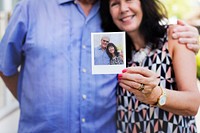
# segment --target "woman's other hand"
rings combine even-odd
[[[172,36],[174,40],[175,39],[178,39],[179,43],[184,44],[186,44],[188,48],[189,49],[196,53],[198,53],[199,49],[200,49],[199,38],[199,33],[197,29],[197,28],[194,27],[189,25],[186,23],[180,20],[178,20],[177,23],[178,24],[174,27]]]
[[[158,88],[159,80],[159,75],[158,75],[154,72],[146,68],[142,67],[131,67],[124,69],[122,73],[118,75],[119,83],[119,84],[122,88],[127,90],[134,94],[138,100],[147,104],[151,104],[152,105],[156,103],[158,98],[161,94],[161,90],[160,89],[156,89]]]

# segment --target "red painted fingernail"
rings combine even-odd
[[[123,69],[122,71],[123,73],[127,72],[127,69]]]
[[[118,74],[118,79],[121,80],[122,76],[122,74]]]

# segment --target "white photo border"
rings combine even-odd
[[[92,68],[92,74],[118,74],[122,72],[122,70],[126,68],[126,45],[125,36],[125,32],[100,32],[96,33],[91,33],[91,46]],[[121,38],[122,39],[121,42],[123,54],[123,64],[111,65],[95,65],[94,62],[94,55],[95,43],[98,43],[96,42],[95,41],[94,36],[107,36],[111,37],[116,35],[119,35]],[[111,38],[110,41],[111,42],[113,42]]]

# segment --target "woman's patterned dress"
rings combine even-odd
[[[118,65],[123,64],[123,61],[121,57],[120,56],[116,56],[114,57],[110,60],[110,64],[113,65]]]
[[[163,110],[157,107],[152,106],[141,102],[136,99],[133,94],[125,90],[118,86],[117,95],[117,101],[118,105],[117,112],[117,123],[118,133],[197,133],[197,128],[195,122],[195,118],[192,116],[187,117],[179,115],[174,114]],[[176,85],[173,68],[172,60],[169,53],[168,48],[167,38],[165,34],[165,37],[161,38],[161,48],[151,51],[146,58],[142,66],[146,67],[160,75],[160,81],[159,85],[162,87],[167,88],[171,90],[176,90]],[[136,63],[130,64],[132,65]]]

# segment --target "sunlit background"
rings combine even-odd
[[[0,80],[0,133],[17,133],[18,124],[19,114],[18,102],[17,102],[6,88],[1,79]],[[192,25],[196,27],[200,30],[200,0],[160,0],[166,5],[168,12],[168,16],[171,17],[175,17],[179,19],[181,19]],[[0,0],[0,41],[5,31],[6,26],[12,13],[12,11],[18,0]],[[199,90],[200,88],[200,84],[199,79],[200,81],[200,52],[199,52],[196,57],[197,63],[197,78],[198,78],[197,82],[199,86]],[[196,117],[196,120],[198,128],[199,133],[200,133],[200,110]]]

